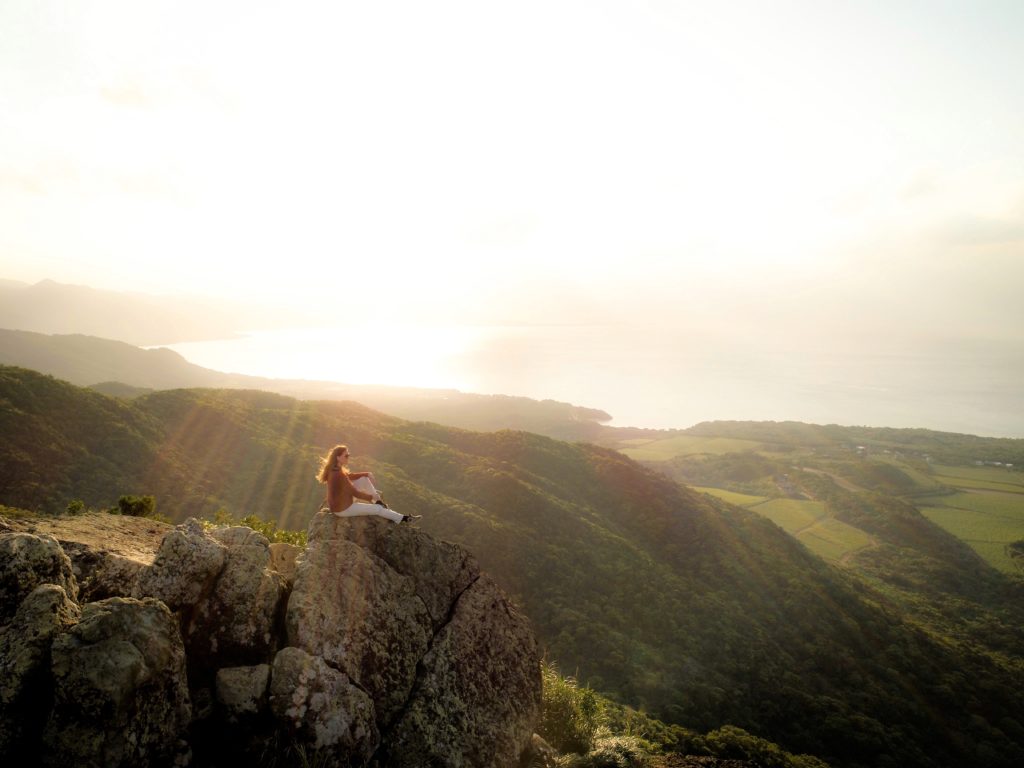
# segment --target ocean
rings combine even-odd
[[[604,410],[613,416],[612,425],[681,429],[706,420],[797,420],[811,423],[924,428],[990,436],[1024,437],[1024,356],[1014,344],[994,342],[976,343],[935,342],[900,348],[892,344],[818,345],[812,348],[784,340],[746,339],[734,333],[619,326],[569,325],[561,326],[379,326],[353,329],[315,328],[247,332],[235,338],[169,345],[191,362],[217,370],[272,377],[437,388],[558,400]]]

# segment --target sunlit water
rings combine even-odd
[[[270,377],[314,379],[359,384],[387,384],[549,398],[602,409],[613,415],[613,425],[674,428],[714,419],[780,420],[901,427],[920,427],[995,436],[1024,437],[1024,359],[1019,351],[994,344],[982,348],[941,346],[895,352],[831,349],[808,350],[738,339],[630,328],[584,326],[450,327],[376,327],[371,330],[319,328],[253,332],[234,339],[176,344],[171,347],[192,362],[212,369]]]

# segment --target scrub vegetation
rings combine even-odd
[[[867,483],[920,486],[886,470],[847,473],[844,468],[874,461],[853,443],[830,446],[811,424],[777,430],[729,428],[723,437],[769,443],[772,451],[679,457],[647,468],[609,447],[568,443],[524,432],[482,433],[386,416],[353,403],[300,401],[260,391],[162,390],[124,402],[23,369],[0,367],[0,503],[39,514],[65,514],[70,500],[105,509],[123,495],[152,496],[160,513],[175,521],[224,513],[240,521],[252,515],[283,530],[302,530],[319,505],[323,489],[314,480],[320,453],[341,439],[353,449],[353,468],[373,470],[392,508],[423,514],[422,527],[431,534],[466,545],[530,617],[548,656],[594,694],[717,744],[733,743],[737,756],[770,747],[792,755],[807,754],[837,766],[1019,765],[1024,761],[1024,604],[1019,578],[991,567],[963,541],[930,521],[909,497],[869,489]],[[679,484],[683,480],[783,501],[761,501],[792,525],[811,523],[808,532],[840,524],[857,529],[871,544],[825,560],[765,516]],[[928,461],[902,447],[902,461],[927,475]],[[810,439],[809,447],[778,441],[791,433]],[[697,749],[684,739],[679,749]]]

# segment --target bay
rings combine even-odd
[[[867,426],[916,427],[993,436],[1024,437],[1024,357],[1012,343],[938,340],[907,347],[837,342],[815,346],[717,330],[648,328],[637,325],[491,326],[382,326],[310,328],[249,332],[231,339],[169,345],[191,362],[217,370],[280,378],[300,378],[349,383],[424,387],[559,400],[604,410],[613,416],[612,425],[681,429],[707,419],[785,420]]]

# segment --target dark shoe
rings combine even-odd
[[[414,523],[419,521],[422,517],[422,515],[403,515],[401,522],[404,523]]]
[[[390,507],[384,501],[381,497],[374,503],[381,506],[386,509],[390,509]]]

